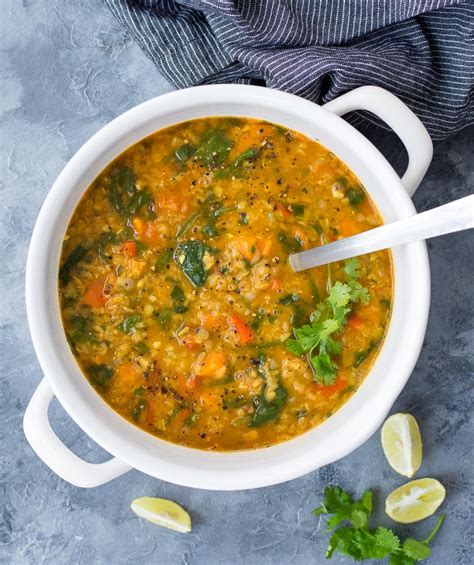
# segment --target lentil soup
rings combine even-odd
[[[95,179],[77,207],[66,232],[59,273],[59,290],[64,329],[75,358],[93,387],[114,410],[139,427],[163,439],[189,447],[210,450],[254,449],[288,440],[323,422],[349,399],[364,380],[382,344],[390,316],[392,293],[391,253],[384,251],[295,274],[287,262],[289,254],[370,229],[383,223],[378,212],[356,177],[337,157],[315,141],[280,126],[253,119],[216,117],[193,120],[163,129],[129,148]]]

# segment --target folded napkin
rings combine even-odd
[[[201,84],[234,82],[260,84],[294,93],[319,103],[326,102],[355,87],[370,84],[386,88],[401,98],[422,120],[433,138],[443,138],[474,122],[473,99],[474,67],[474,1],[433,0],[104,0],[115,16],[126,27],[165,77],[178,88]],[[366,113],[355,119],[373,119]]]

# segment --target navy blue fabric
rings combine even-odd
[[[124,24],[166,78],[178,88],[201,84],[232,82],[260,84],[294,93],[319,103],[326,102],[355,87],[370,84],[384,87],[398,96],[411,107],[424,123],[433,138],[443,138],[474,122],[473,84],[474,80],[474,1],[442,0],[105,0],[117,19]]]

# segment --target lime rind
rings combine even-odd
[[[411,481],[398,488],[388,495],[386,501],[385,510],[388,516],[399,523],[412,523],[426,518],[432,515],[437,510],[444,500],[446,492],[444,487],[438,480],[431,478],[424,478]]]
[[[411,414],[399,413],[391,416],[387,419],[382,428],[381,437],[383,449],[388,462],[393,469],[400,474],[409,478],[413,477],[420,467],[422,462],[422,443],[420,431],[416,420]]]
[[[150,497],[144,497],[133,500],[131,504],[131,508],[139,517],[158,525],[182,533],[189,533],[192,529],[191,518],[187,511],[176,503],[170,500]]]

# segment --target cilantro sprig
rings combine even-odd
[[[392,530],[381,526],[375,529],[369,529],[369,520],[372,510],[372,492],[367,489],[359,500],[354,500],[348,492],[337,486],[330,486],[325,489],[323,502],[313,511],[313,515],[331,515],[327,522],[327,531],[332,532],[325,558],[330,559],[335,552],[345,555],[356,561],[367,559],[381,559],[388,558],[389,565],[413,565],[418,561],[425,559],[431,555],[429,544],[435,536],[444,520],[446,515],[440,515],[436,524],[427,538],[421,541],[411,537],[406,539],[402,542],[396,533]],[[341,525],[344,521],[347,525]]]
[[[344,282],[329,283],[329,290],[327,298],[318,305],[315,311],[311,315],[310,320],[311,324],[304,325],[300,328],[293,328],[294,338],[287,340],[287,346],[290,352],[298,356],[306,354],[316,380],[326,386],[334,384],[337,376],[337,366],[333,358],[341,352],[341,344],[334,338],[343,328],[347,322],[347,318],[355,303],[359,302],[365,304],[371,299],[368,291],[358,280],[360,273],[360,262],[356,257],[346,261],[344,267],[348,280]]]

